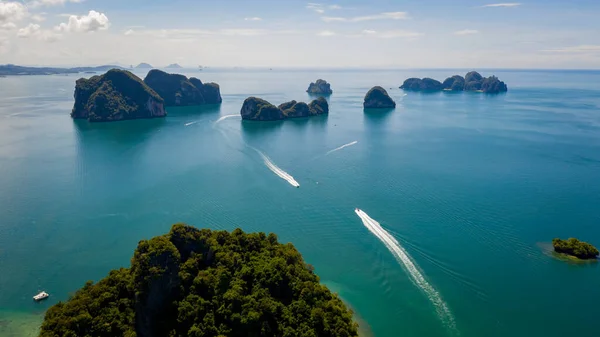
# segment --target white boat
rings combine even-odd
[[[45,299],[49,297],[49,294],[44,291],[43,291],[38,294],[34,296],[33,297],[34,301],[40,301]]]

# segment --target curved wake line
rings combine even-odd
[[[281,178],[285,180],[290,184],[295,187],[300,187],[300,184],[289,174],[280,168],[271,161],[269,157],[259,150],[249,145],[247,145],[259,154],[263,160],[266,166],[274,173]]]
[[[219,119],[214,122],[214,124],[217,124],[222,121],[229,118],[236,117],[240,117],[240,115],[236,114],[231,114],[233,115],[228,115],[220,117]]]
[[[359,142],[357,141],[353,141],[353,142],[346,144],[343,145],[337,148],[327,152],[326,155],[328,155],[332,153],[343,149],[350,146],[356,145]]]
[[[197,123],[200,121],[192,121],[194,122],[185,123],[185,126],[189,126]]]
[[[375,220],[369,217],[367,213],[357,208],[355,212],[362,221],[365,227],[377,237],[386,247],[392,254],[398,262],[402,263],[409,273],[414,283],[424,291],[434,305],[438,315],[444,324],[453,331],[457,332],[454,318],[447,305],[442,299],[438,292],[431,286],[420,272],[408,254],[395,238],[391,235]]]

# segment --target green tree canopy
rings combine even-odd
[[[40,333],[41,337],[108,336],[144,337],[149,336],[234,336],[281,336],[334,337],[357,336],[357,324],[352,321],[352,313],[338,297],[321,284],[309,265],[304,262],[299,252],[290,244],[280,244],[274,234],[255,233],[247,234],[238,228],[232,232],[203,230],[177,223],[168,234],[140,242],[131,261],[131,268],[115,270],[96,284],[89,282],[66,302],[57,304],[47,311]]]

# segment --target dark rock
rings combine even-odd
[[[463,91],[465,86],[465,80],[462,76],[456,75],[453,76],[448,78],[444,81],[442,85],[444,90],[459,91]]]
[[[144,118],[165,117],[164,102],[162,98],[139,78],[130,72],[125,70],[111,69],[105,75],[94,76],[89,79],[77,79],[74,97],[75,101],[71,116],[75,119],[87,119],[92,122],[113,121]]]
[[[482,81],[470,81],[472,82],[468,82],[465,84],[464,91],[481,91]]]
[[[332,90],[329,83],[328,84],[326,80],[319,79],[315,82],[310,84],[307,90],[308,94],[323,95],[330,95],[332,94]]]
[[[329,112],[328,103],[326,99],[322,97],[312,101],[310,104],[294,101],[286,102],[276,107],[264,100],[255,97],[251,97],[246,99],[242,108],[241,113],[243,119],[264,121],[279,120],[290,118],[297,118],[313,116],[322,114],[326,114]]]
[[[472,72],[467,73],[465,77],[465,81],[466,83],[475,82],[481,82],[483,79],[482,75],[475,71],[470,71]]]
[[[170,74],[160,70],[154,69],[149,72],[144,80],[146,84],[157,92],[165,101],[165,106],[184,106],[208,104],[218,104],[222,102],[218,85],[213,83],[203,84],[199,79],[193,78],[188,79],[186,76],[178,74]]]
[[[482,81],[481,90],[485,93],[495,94],[496,93],[507,92],[507,85],[496,77],[495,76],[491,76],[486,78]]]
[[[400,88],[404,90],[415,91],[439,91],[443,89],[442,83],[436,80],[429,78],[417,79],[419,78],[408,78]]]
[[[241,117],[246,120],[269,121],[280,120],[285,118],[283,112],[278,108],[267,101],[256,97],[250,97],[245,100],[241,109]]]
[[[368,109],[373,108],[395,108],[396,104],[388,94],[385,89],[379,86],[376,86],[369,90],[364,99],[364,105],[363,103],[364,108]]]

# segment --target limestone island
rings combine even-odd
[[[307,93],[317,95],[331,95],[333,92],[331,88],[329,83],[327,81],[320,79],[319,78],[316,82],[310,83],[310,84],[307,90]]]
[[[325,98],[320,97],[309,104],[302,102],[291,101],[284,103],[277,107],[265,100],[255,97],[250,97],[245,100],[241,109],[241,116],[243,120],[266,121],[271,121],[282,120],[290,118],[297,118],[328,114],[329,110],[328,102]]]
[[[433,92],[438,91],[461,91],[480,92],[484,93],[495,94],[503,92],[507,92],[508,89],[506,84],[498,79],[496,76],[491,76],[486,78],[475,71],[467,73],[465,77],[459,75],[455,75],[446,79],[443,83],[430,78],[417,79],[419,78],[408,78],[400,88],[407,91]]]
[[[191,336],[329,336],[358,337],[358,324],[354,321],[352,312],[335,293],[331,292],[291,243],[280,243],[275,234],[249,233],[236,229],[231,232],[200,229],[182,224],[175,224],[169,233],[139,242],[133,254],[129,267],[112,270],[107,276],[96,283],[89,281],[64,302],[59,302],[47,310],[39,332],[39,337],[76,336],[121,336],[134,337]]]
[[[76,81],[76,85],[74,97],[75,101],[71,114],[73,119],[87,119],[91,122],[118,121],[122,120],[146,118],[165,117],[164,100],[138,77],[126,70],[113,69],[102,75],[94,76],[88,79],[82,78]]]
[[[209,104],[218,104],[222,103],[222,98],[220,94],[220,88],[218,84],[214,83],[203,83],[198,79],[193,77],[188,79],[186,76],[178,74],[170,74],[160,70],[154,69],[147,74],[143,82],[151,88],[163,98],[166,106],[187,106]]]
[[[579,241],[578,239],[572,238],[566,240],[562,240],[558,238],[554,238],[552,242],[555,252],[565,254],[576,257],[579,259],[585,260],[596,259],[600,253],[595,247],[588,243]]]
[[[172,64],[171,64],[167,66],[166,65],[166,69],[182,69],[183,67],[176,63]]]
[[[147,63],[141,63],[139,64],[134,68],[139,69],[150,69],[154,68],[153,66]]]
[[[365,109],[388,109],[395,108],[396,104],[391,97],[390,97],[385,89],[379,86],[376,86],[369,90],[364,99],[364,103],[363,105]]]

